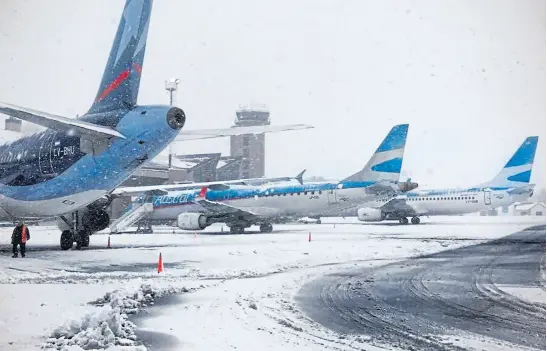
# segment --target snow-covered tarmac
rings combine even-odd
[[[222,235],[221,226],[214,226],[196,234],[159,226],[154,234],[131,234],[111,235],[111,248],[107,248],[108,233],[92,235],[90,249],[65,251],[59,249],[59,230],[51,227],[32,227],[26,258],[11,258],[10,228],[0,228],[0,349],[29,350],[44,348],[78,350],[82,349],[219,350],[235,349],[240,350],[272,349],[279,350],[374,350],[365,329],[361,335],[341,335],[318,324],[302,312],[294,298],[304,283],[318,277],[359,265],[380,266],[417,256],[481,243],[517,232],[531,226],[545,223],[545,217],[492,217],[465,216],[423,218],[423,225],[363,224],[354,219],[322,218],[323,224],[279,225],[269,234]],[[495,341],[478,345],[478,349],[511,349],[511,345]],[[523,294],[544,301],[546,292],[539,287]],[[164,273],[157,274],[157,261],[161,252],[164,262]]]

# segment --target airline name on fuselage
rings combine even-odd
[[[153,205],[155,207],[159,207],[167,205],[173,205],[187,203],[191,201],[194,197],[194,194],[180,194],[175,196],[169,195],[165,195],[159,196],[154,198]]]

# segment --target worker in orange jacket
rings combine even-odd
[[[18,253],[17,246],[20,245],[21,257],[25,257],[26,246],[26,242],[30,239],[30,233],[27,226],[21,220],[13,231],[12,235],[11,240],[13,247],[13,256],[11,257],[18,258]]]

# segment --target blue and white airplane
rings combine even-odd
[[[408,130],[408,123],[393,127],[364,168],[352,176],[337,182],[312,182],[303,184],[292,182],[267,183],[259,186],[222,184],[203,188],[199,191],[170,191],[167,195],[142,197],[133,203],[126,213],[127,218],[147,204],[150,212],[146,215],[149,220],[176,222],[179,228],[186,230],[201,230],[214,223],[226,223],[232,233],[243,233],[245,228],[259,224],[261,232],[271,232],[273,228],[272,223],[278,223],[303,217],[327,215],[331,212],[354,207],[361,204],[368,199],[387,194],[395,194],[416,188],[418,184],[399,183],[400,174]]]
[[[529,136],[521,145],[497,176],[489,181],[470,188],[458,189],[447,189],[415,191],[393,197],[380,198],[366,204],[357,210],[357,215],[359,220],[367,222],[379,222],[385,220],[398,220],[402,224],[408,224],[408,217],[412,217],[411,222],[415,224],[420,224],[420,216],[451,215],[457,215],[493,209],[502,206],[508,206],[516,202],[524,201],[533,195],[534,185],[529,183],[538,141],[538,136]]]
[[[197,131],[181,131],[187,118],[181,108],[167,105],[137,105],[137,102],[153,0],[127,0],[96,97],[87,112],[79,118],[68,118],[0,102],[0,113],[43,126],[47,130],[0,146],[0,219],[8,220],[49,218],[56,217],[59,227],[62,231],[60,243],[62,249],[70,249],[75,241],[78,247],[89,246],[89,235],[108,226],[110,218],[104,209],[111,200],[111,192],[134,173],[139,168],[155,157],[173,141],[211,138],[232,135],[310,128],[306,125],[261,127],[247,127]]]

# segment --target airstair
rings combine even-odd
[[[141,219],[149,213],[153,212],[153,203],[148,202],[135,204],[130,209],[112,223],[111,222],[110,229],[111,233],[117,233],[121,232],[128,227],[132,225]]]

